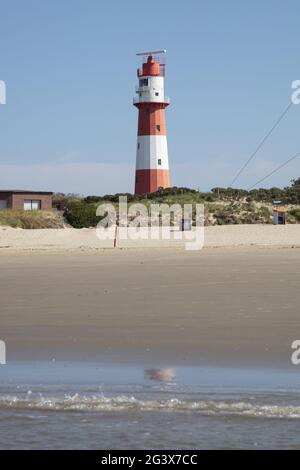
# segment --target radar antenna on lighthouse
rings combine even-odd
[[[158,50],[137,53],[137,56],[143,56],[142,66],[137,71],[139,83],[136,89],[137,97],[133,99],[133,104],[137,107],[139,112],[138,119],[138,130],[136,159],[135,194],[143,194],[156,191],[161,188],[165,188],[170,187],[170,185],[166,125],[165,120],[165,108],[170,104],[170,100],[164,94],[165,60],[166,50]]]

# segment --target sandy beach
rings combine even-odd
[[[161,364],[268,364],[273,367],[290,365],[291,342],[300,337],[300,296],[299,289],[300,267],[300,249],[251,247],[225,248],[207,248],[201,251],[190,252],[170,249],[134,250],[106,250],[94,253],[39,253],[34,256],[29,253],[8,253],[1,257],[0,286],[0,312],[1,338],[6,341],[8,359],[21,360],[28,358],[58,360],[66,359]]]
[[[7,252],[43,252],[96,251],[114,247],[114,240],[99,240],[96,235],[96,230],[92,228],[76,229],[71,228],[59,229],[24,230],[7,227],[0,227],[0,254]],[[266,248],[271,247],[300,247],[300,224],[282,226],[264,225],[233,225],[204,227],[204,247],[208,248],[261,246]],[[174,240],[174,238],[167,240],[140,239],[136,240],[129,239],[125,240],[117,236],[117,248],[177,248],[182,249],[185,245],[185,240]]]

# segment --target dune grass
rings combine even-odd
[[[15,228],[30,229],[60,228],[63,228],[64,224],[62,216],[55,211],[30,211],[20,210],[4,209],[0,209],[0,226],[7,226]]]

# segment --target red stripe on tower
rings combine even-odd
[[[166,51],[159,51],[140,53],[136,55],[144,56],[144,61],[137,74],[139,79],[139,83],[136,89],[138,97],[134,99],[134,104],[138,109],[139,113],[138,120],[138,129],[136,163],[136,171],[135,194],[143,194],[156,191],[161,188],[166,188],[170,186],[167,141],[165,117],[165,109],[169,103],[169,99],[164,96],[164,88],[165,66],[163,59]]]

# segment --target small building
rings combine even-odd
[[[274,207],[273,210],[273,224],[276,225],[285,225],[286,223],[286,209],[282,207]]]
[[[33,210],[52,210],[52,198],[53,194],[52,192],[38,191],[14,190],[0,190],[0,209],[10,209]]]
[[[273,206],[274,204],[273,211],[273,224],[276,225],[285,225],[286,223],[286,210],[281,200],[273,200]]]

